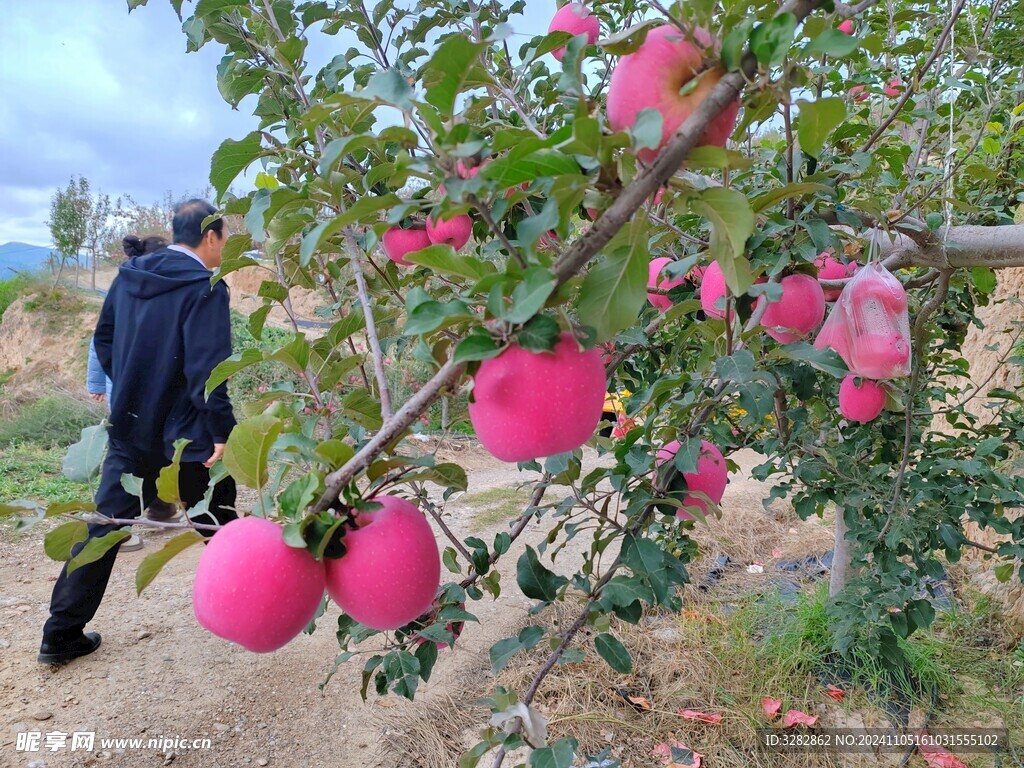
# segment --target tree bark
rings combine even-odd
[[[848,581],[851,563],[851,553],[849,543],[846,537],[848,528],[845,522],[843,508],[837,508],[836,514],[833,559],[830,577],[829,595],[832,600],[842,591]]]
[[[944,240],[935,238],[934,242],[929,242],[920,237],[914,239],[902,232],[895,233],[892,240],[880,243],[880,254],[889,269],[920,266],[942,269],[984,266],[994,269],[1024,266],[1024,224],[999,226],[978,226],[968,225],[951,227]]]

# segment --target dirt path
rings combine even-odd
[[[57,566],[42,553],[42,531],[18,537],[4,530],[0,552],[0,766],[182,766],[258,766],[365,768],[390,765],[382,755],[393,698],[363,702],[359,698],[361,664],[356,659],[343,666],[322,693],[317,689],[338,651],[333,631],[338,611],[333,605],[313,636],[302,635],[276,654],[252,654],[212,636],[196,624],[191,607],[191,583],[200,552],[193,549],[176,558],[139,598],[133,588],[135,566],[169,534],[148,531],[146,549],[120,556],[100,612],[91,628],[103,632],[103,647],[93,655],[59,669],[43,666],[34,661]],[[498,603],[487,598],[470,606],[481,622],[468,626],[453,650],[443,651],[430,683],[420,687],[425,698],[450,693],[457,698],[466,670],[486,667],[487,649],[523,621],[531,604],[513,585],[515,562],[525,542],[537,543],[550,525],[542,520],[530,528],[502,561],[502,583],[507,587]],[[95,731],[97,740],[93,753],[64,749],[31,753],[15,752],[17,731]],[[529,476],[476,450],[465,461],[471,466],[469,494],[493,488],[512,488]],[[173,749],[173,759],[156,749],[101,750],[100,738],[161,738],[212,739],[210,750]],[[748,456],[740,460],[746,471],[732,479],[724,507],[759,508],[764,488],[747,474],[754,461]],[[474,508],[456,500],[448,505],[448,523],[461,538],[469,534]],[[489,541],[503,525],[498,522],[477,535]],[[558,562],[566,572],[577,564],[569,557]],[[592,466],[596,455],[588,451],[586,464]]]

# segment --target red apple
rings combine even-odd
[[[637,156],[645,162],[651,162],[679,127],[707,96],[724,73],[717,65],[704,72],[695,88],[684,96],[679,91],[699,72],[704,70],[704,52],[700,49],[712,47],[712,39],[705,29],[696,29],[693,36],[698,45],[694,45],[674,25],[662,25],[651,30],[642,45],[634,52],[621,57],[611,76],[607,96],[607,115],[613,131],[621,131],[633,126],[642,110],[648,108],[658,109],[662,116],[662,139],[657,149],[642,149]],[[740,105],[737,99],[710,123],[698,144],[724,146],[735,125]]]
[[[899,95],[903,91],[903,86],[901,82],[898,78],[893,78],[887,85],[882,88],[885,94],[891,97]]]
[[[566,32],[575,35],[586,34],[588,44],[592,44],[599,38],[600,26],[597,16],[593,15],[588,7],[581,3],[570,3],[557,10],[549,26],[548,33],[561,32]],[[551,52],[556,60],[561,61],[566,50],[563,46]]]
[[[705,494],[716,505],[720,505],[728,480],[728,473],[725,460],[718,448],[707,441],[702,440],[696,472],[683,474],[688,490]],[[672,441],[659,450],[656,457],[656,465],[661,467],[665,462],[673,460],[680,447],[680,441]],[[697,507],[706,515],[712,513],[705,500],[689,493],[683,500],[684,505]],[[679,508],[676,513],[676,517],[682,520],[692,520],[693,516]]]
[[[440,583],[440,557],[432,529],[418,508],[406,500],[392,496],[381,496],[371,500],[384,505],[380,509],[358,513],[355,521],[358,527],[344,536],[345,553],[341,557],[326,560],[327,590],[331,597],[345,613],[368,627],[379,630],[397,629],[430,611]]]
[[[847,19],[838,25],[837,29],[841,32],[848,35],[854,35],[854,24],[852,19]]]
[[[720,319],[725,318],[724,305],[724,301],[716,307],[726,294],[726,286],[724,274],[718,262],[714,261],[706,267],[694,267],[689,276],[695,285],[699,285],[701,306],[707,316]],[[755,283],[765,283],[764,277],[758,277]]]
[[[863,102],[869,98],[869,94],[866,90],[866,85],[854,85],[849,92],[850,96],[857,102]]]
[[[648,287],[657,287],[664,290],[669,290],[685,282],[686,277],[668,278],[658,281],[663,268],[675,260],[668,257],[660,257],[650,261]],[[652,305],[662,311],[666,311],[672,306],[672,302],[666,294],[647,293],[647,298]]]
[[[279,649],[300,633],[313,618],[319,606],[325,587],[325,567],[306,550],[289,546],[283,541],[282,527],[263,518],[249,516],[230,521],[209,540],[200,558],[193,586],[194,613],[199,624],[212,633],[255,652],[269,652]]]
[[[599,348],[594,348],[581,352],[575,339],[569,333],[563,333],[551,352],[532,353],[514,343],[498,356],[482,362],[474,378],[473,400],[469,404],[470,419],[478,437],[485,449],[498,459],[509,462],[526,461],[574,450],[586,442],[592,435],[601,418],[606,391],[606,379]]]
[[[385,232],[382,238],[382,245],[387,258],[402,266],[414,266],[404,258],[408,254],[422,249],[431,245],[431,241],[425,228],[417,228],[403,229],[399,227],[392,227]]]
[[[858,388],[855,375],[847,375],[841,383],[839,393],[839,403],[840,411],[845,418],[851,421],[862,422],[870,422],[879,416],[884,407],[886,396],[884,389],[875,382],[867,379],[861,379],[861,384]]]
[[[804,337],[815,329],[822,323],[825,313],[825,298],[823,289],[817,279],[805,274],[795,274],[783,278],[780,283],[783,294],[778,302],[769,303],[761,319],[761,324],[769,336],[784,344],[792,343]],[[755,306],[755,311],[767,297],[761,296]]]
[[[825,280],[843,279],[850,276],[847,266],[837,259],[831,256],[830,252],[822,252],[814,262],[818,269],[818,278]],[[833,302],[837,300],[842,291],[842,287],[838,289],[826,289],[824,292],[826,302]]]
[[[459,251],[469,240],[472,230],[472,220],[468,214],[457,214],[446,220],[442,219],[435,221],[433,217],[428,217],[426,224],[426,233],[431,243],[436,244],[447,244]]]

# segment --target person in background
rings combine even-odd
[[[105,400],[109,404],[112,400],[113,381],[103,371],[95,352],[95,340],[91,338],[87,368],[87,390],[91,399],[101,403]],[[122,239],[122,248],[127,259],[157,251],[167,245],[166,238],[159,236],[149,236],[142,238],[135,235],[129,235]],[[148,509],[145,515],[151,520],[163,522],[179,521],[183,516],[176,506],[157,498]],[[126,552],[140,550],[144,545],[143,539],[138,535],[133,533],[130,538],[121,543],[121,551]]]
[[[178,478],[179,494],[187,510],[198,506],[195,522],[224,525],[236,518],[234,479],[221,474],[211,488],[211,468],[221,459],[235,420],[225,382],[206,394],[206,383],[213,369],[232,354],[228,287],[222,280],[211,284],[212,271],[220,266],[226,236],[223,219],[215,218],[216,209],[206,201],[191,200],[177,207],[172,223],[173,244],[123,264],[104,301],[94,336],[96,353],[103,370],[113,381],[108,447],[95,500],[98,513],[123,522],[89,524],[89,538],[71,548],[74,557],[92,540],[119,530],[140,514],[140,500],[123,487],[121,480],[126,472],[142,480],[142,507],[148,506],[157,497],[156,482],[162,468],[172,460],[176,440],[188,441],[181,453]],[[94,652],[102,644],[99,633],[83,631],[99,609],[120,546],[117,542],[97,560],[79,566],[69,574],[65,563],[54,587],[37,660],[41,663],[61,664]],[[207,539],[215,529],[197,529]]]

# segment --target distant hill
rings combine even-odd
[[[18,242],[8,242],[0,246],[0,281],[12,276],[12,269],[21,272],[33,272],[48,268],[51,251],[50,247],[36,246]],[[89,259],[87,255],[82,255],[82,262],[83,269],[89,265]]]

